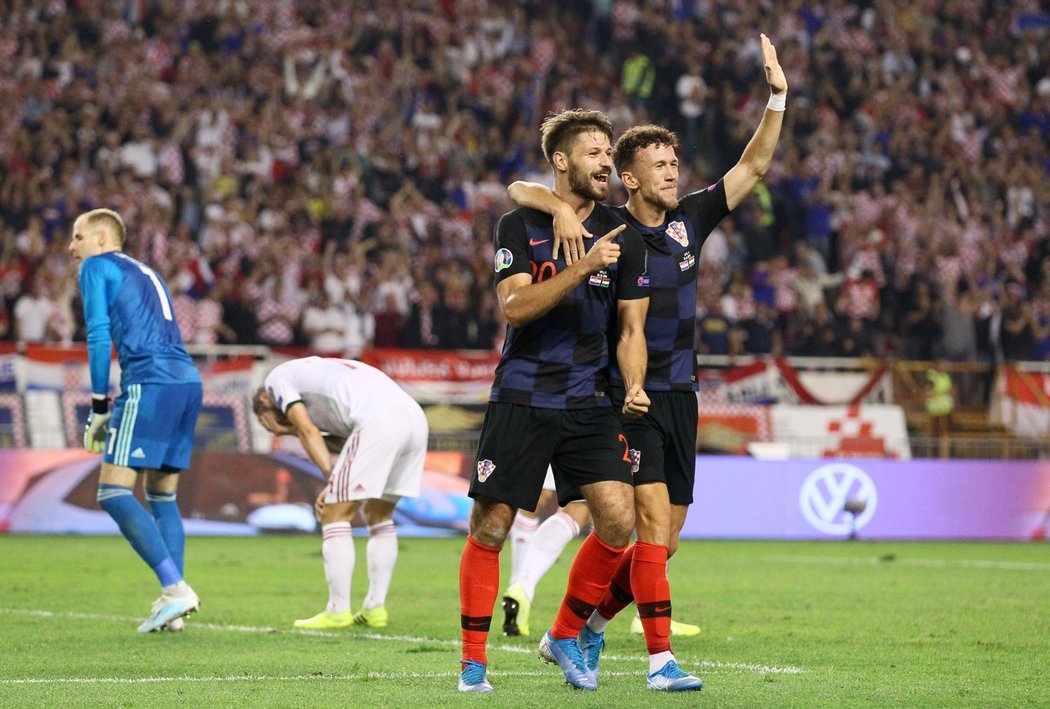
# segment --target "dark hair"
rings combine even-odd
[[[600,111],[583,109],[569,109],[556,114],[549,115],[541,124],[541,147],[548,162],[553,166],[553,155],[557,152],[568,152],[569,145],[579,134],[597,130],[606,135],[611,143],[613,136],[613,127],[607,116]]]
[[[264,387],[259,387],[254,393],[252,399],[252,410],[257,417],[268,411],[274,410],[274,404],[267,391]]]
[[[618,138],[613,149],[612,156],[615,168],[619,174],[628,169],[636,153],[641,150],[651,145],[666,145],[676,149],[678,145],[678,139],[675,133],[665,128],[649,124],[629,128]]]

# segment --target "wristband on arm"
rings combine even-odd
[[[106,395],[92,394],[92,413],[101,415],[109,412],[109,399]]]

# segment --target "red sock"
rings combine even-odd
[[[604,543],[593,532],[587,536],[575,558],[569,573],[567,590],[551,630],[552,637],[558,639],[575,638],[591,614],[609,586],[612,576],[625,549],[616,549]]]
[[[671,650],[670,636],[671,612],[670,589],[666,574],[668,551],[667,547],[637,541],[630,577],[632,589],[644,631],[648,653],[651,655]]]
[[[632,545],[623,554],[612,579],[608,589],[597,606],[596,610],[604,619],[611,620],[622,610],[633,602],[634,598],[631,589],[631,569],[636,546]]]
[[[486,645],[492,614],[499,588],[499,558],[500,548],[487,546],[480,543],[468,536],[460,564],[460,588],[462,655],[464,661],[473,660],[487,665]]]

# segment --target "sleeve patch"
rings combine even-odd
[[[495,253],[494,262],[495,272],[499,272],[511,266],[513,262],[513,255],[509,249],[505,248],[501,248]]]

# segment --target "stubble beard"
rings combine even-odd
[[[573,166],[569,172],[569,187],[571,192],[587,199],[600,202],[608,198],[609,192],[608,184],[604,185],[603,189],[596,188],[590,178],[590,174]]]

